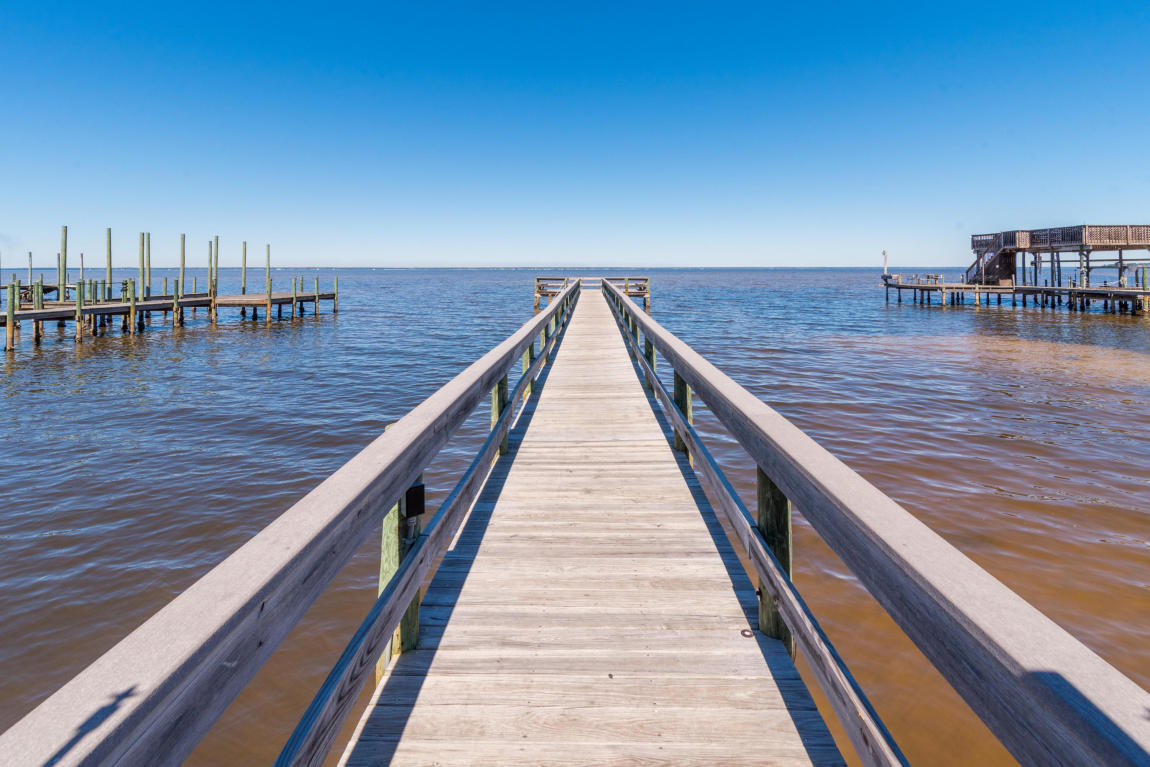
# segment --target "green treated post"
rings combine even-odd
[[[135,335],[137,328],[136,286],[135,280],[129,278],[127,287],[128,291],[129,312],[128,317],[128,327],[130,335]]]
[[[15,307],[16,297],[14,284],[8,284],[7,289],[5,339],[5,350],[10,351],[14,350],[15,332]]]
[[[43,278],[42,274],[33,286],[33,309],[43,309]],[[34,343],[39,344],[42,337],[42,321],[33,321],[33,337]]]
[[[100,296],[98,300],[102,301],[106,301],[110,300],[109,288],[109,284],[104,280],[100,280],[99,292]]]
[[[532,343],[528,346],[523,355],[522,360],[522,371],[523,375],[527,375],[529,370],[535,359],[535,354],[534,339],[532,339]],[[528,399],[534,391],[534,380],[529,380],[524,391],[524,400]]]
[[[291,318],[295,320],[297,308],[297,282],[294,276],[291,283]]]
[[[319,311],[319,282],[318,277],[314,277],[314,290],[315,304],[314,313],[316,317],[318,317]]]
[[[674,386],[674,402],[687,424],[693,424],[692,400],[692,393],[689,384],[675,371],[673,376]],[[675,430],[674,439],[674,449],[683,452],[687,452],[686,445],[678,430]]]
[[[214,236],[213,270],[213,271],[213,286],[215,286],[218,291],[218,274],[219,266],[218,262],[219,254],[219,236]]]
[[[380,566],[377,594],[382,594],[397,570],[402,559],[419,534],[420,517],[423,513],[425,492],[422,474],[388,511],[384,518],[382,526]],[[403,650],[415,649],[418,639],[418,612],[419,598],[418,593],[401,620],[400,624],[376,665],[376,679],[381,679],[385,672],[389,660]],[[393,425],[389,424],[385,431]]]
[[[77,284],[77,288],[75,292],[75,320],[76,328],[75,339],[78,344],[83,341],[83,319],[84,297],[84,287],[82,282]]]
[[[644,337],[644,356],[648,363],[653,373],[656,369],[656,356],[654,346],[650,338]],[[647,378],[647,388],[653,391],[654,387],[654,382],[649,375]]]
[[[761,469],[757,467],[757,526],[767,546],[774,555],[789,579],[792,575],[792,523],[791,504],[784,494]],[[764,585],[760,582],[759,609],[759,629],[767,636],[780,640],[793,658],[795,652],[793,638],[774,601],[768,593]]]
[[[168,277],[164,275],[162,286],[162,295],[168,295]]]
[[[65,285],[67,278],[67,226],[62,226],[61,235],[61,248],[59,261],[58,290],[57,296],[58,300],[67,301]]]
[[[266,312],[265,323],[269,325],[271,321],[272,303],[272,281],[270,275],[270,270],[268,270],[266,278]]]
[[[508,377],[506,373],[492,390],[491,419],[492,430],[508,405]],[[509,433],[503,437],[499,447],[499,454],[503,455],[507,453],[509,448]]]

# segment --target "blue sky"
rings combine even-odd
[[[70,225],[70,252],[102,253],[105,226],[112,226],[118,263],[132,265],[137,232],[152,231],[154,263],[173,263],[180,231],[197,258],[211,235],[221,236],[221,264],[238,264],[241,239],[260,252],[269,241],[278,265],[870,265],[886,247],[894,264],[966,264],[970,232],[1083,223],[1150,223],[1150,59],[1142,44],[1150,35],[1150,5],[1054,3],[887,4],[551,3],[421,3],[264,5],[4,2],[0,12],[0,244],[5,264],[34,252],[38,263],[54,263],[61,223]]]

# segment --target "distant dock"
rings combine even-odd
[[[4,308],[0,323],[5,329],[5,351],[13,351],[19,341],[22,323],[32,323],[32,343],[39,344],[44,336],[44,323],[55,321],[59,328],[73,322],[76,342],[114,330],[118,319],[120,332],[133,335],[146,329],[151,315],[159,313],[175,327],[184,325],[186,309],[205,308],[212,323],[216,323],[219,308],[240,307],[242,317],[250,310],[252,319],[258,321],[261,308],[266,322],[271,322],[273,306],[281,319],[286,306],[292,317],[303,316],[309,303],[318,316],[321,301],[332,301],[332,314],[338,313],[338,276],[330,291],[322,291],[316,277],[311,290],[305,290],[303,277],[292,278],[290,291],[274,292],[271,271],[270,246],[266,246],[265,277],[262,292],[247,292],[247,242],[243,243],[240,294],[222,295],[218,293],[218,236],[209,242],[209,268],[208,291],[200,292],[193,276],[191,291],[186,291],[185,266],[185,237],[181,234],[179,275],[168,288],[169,278],[163,278],[161,293],[152,293],[150,234],[140,233],[139,277],[116,281],[112,279],[111,231],[106,229],[107,253],[104,279],[84,279],[81,265],[81,279],[70,283],[67,262],[67,227],[62,227],[61,251],[57,256],[56,283],[45,283],[42,275],[33,282],[30,253],[27,283],[21,282],[14,273],[10,282],[0,287]]]
[[[936,293],[941,304],[964,304],[970,297],[975,304],[990,303],[992,294],[1001,305],[1003,295],[1009,295],[1014,306],[1020,298],[1024,307],[1030,301],[1042,308],[1066,305],[1070,310],[1085,310],[1100,300],[1104,312],[1142,314],[1150,312],[1150,253],[1140,258],[1131,258],[1128,251],[1150,251],[1150,225],[1083,225],[1035,230],[1013,230],[992,234],[971,235],[971,247],[976,259],[965,272],[962,282],[947,282],[938,274],[908,275],[883,273],[887,301],[893,288],[900,304],[903,291],[910,291],[914,302],[929,304]],[[1095,284],[1091,273],[1101,268],[1118,270],[1118,282]],[[1072,267],[1064,278],[1064,268],[1067,264]],[[1098,253],[1113,254],[1100,260]]]

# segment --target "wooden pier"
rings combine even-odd
[[[14,351],[24,322],[31,323],[33,344],[39,344],[43,338],[45,322],[56,322],[59,328],[72,321],[76,342],[82,342],[87,337],[103,335],[117,328],[123,333],[131,335],[148,327],[150,315],[160,314],[166,319],[170,316],[173,327],[183,325],[186,317],[185,310],[204,308],[213,324],[218,317],[218,308],[236,307],[256,321],[262,309],[266,321],[270,323],[273,307],[281,318],[286,307],[292,318],[304,314],[309,304],[318,316],[321,301],[332,301],[332,314],[338,313],[338,276],[330,291],[321,291],[318,278],[314,280],[314,290],[305,290],[303,277],[292,278],[290,291],[273,291],[270,245],[266,249],[264,291],[247,293],[247,242],[243,243],[239,294],[219,295],[219,237],[209,242],[207,292],[197,292],[194,277],[191,291],[186,291],[184,237],[180,235],[180,256],[179,277],[173,280],[170,293],[167,278],[163,278],[163,293],[152,293],[150,234],[140,233],[139,276],[113,283],[111,233],[108,229],[105,279],[83,279],[71,282],[67,264],[67,227],[62,227],[61,252],[57,258],[57,283],[45,283],[42,276],[33,282],[30,253],[27,283],[20,282],[14,274],[8,285],[0,285],[0,298],[3,302],[0,325],[5,328],[4,351]]]
[[[1150,250],[1150,225],[1083,225],[1077,226],[971,235],[971,247],[976,259],[965,272],[962,282],[945,282],[939,274],[915,275],[888,274],[884,265],[883,282],[889,302],[891,290],[895,290],[897,303],[901,303],[903,291],[908,291],[915,303],[931,304],[936,294],[940,304],[990,303],[992,295],[1000,305],[1004,296],[1010,296],[1012,305],[1032,303],[1041,308],[1066,306],[1070,310],[1085,310],[1100,302],[1103,312],[1141,314],[1150,312],[1150,256],[1132,257],[1130,251]],[[1118,274],[1117,282],[1099,284],[1091,277],[1096,269],[1116,269]],[[1097,253],[1114,253],[1110,260],[1097,258]],[[1067,263],[1073,267],[1064,277],[1064,267]]]
[[[368,536],[382,535],[381,590],[279,755],[278,765],[321,765],[369,679],[377,687],[342,758],[346,765],[843,764],[841,749],[851,748],[864,765],[905,765],[897,745],[790,579],[792,503],[1012,754],[1025,765],[1150,765],[1150,696],[661,326],[612,281],[570,279],[526,324],[428,398],[277,519],[1,736],[0,752],[11,765],[178,765],[210,728]],[[491,431],[440,507],[425,520],[422,472],[480,403],[490,400]],[[749,507],[732,488],[692,425],[695,406],[706,406],[758,467],[758,494]],[[847,738],[836,745],[791,659],[800,653]]]

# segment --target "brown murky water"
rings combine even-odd
[[[159,324],[136,340],[111,336],[77,346],[64,334],[36,350],[25,345],[2,361],[4,450],[0,458],[0,730],[8,726],[290,505],[383,429],[529,317],[532,270],[401,271],[343,270],[340,314],[263,326],[227,316],[215,331],[199,317],[174,335]],[[951,307],[886,304],[871,270],[653,270],[655,317],[1142,686],[1150,686],[1150,409],[1150,319],[1005,306]],[[800,517],[796,526],[796,583],[912,762],[931,765],[1011,764],[1010,758]],[[196,751],[191,765],[271,762],[375,594],[379,541],[369,541]],[[442,498],[486,427],[487,412],[479,412],[427,473],[431,504]],[[697,422],[738,489],[753,498],[754,466],[698,405]]]

